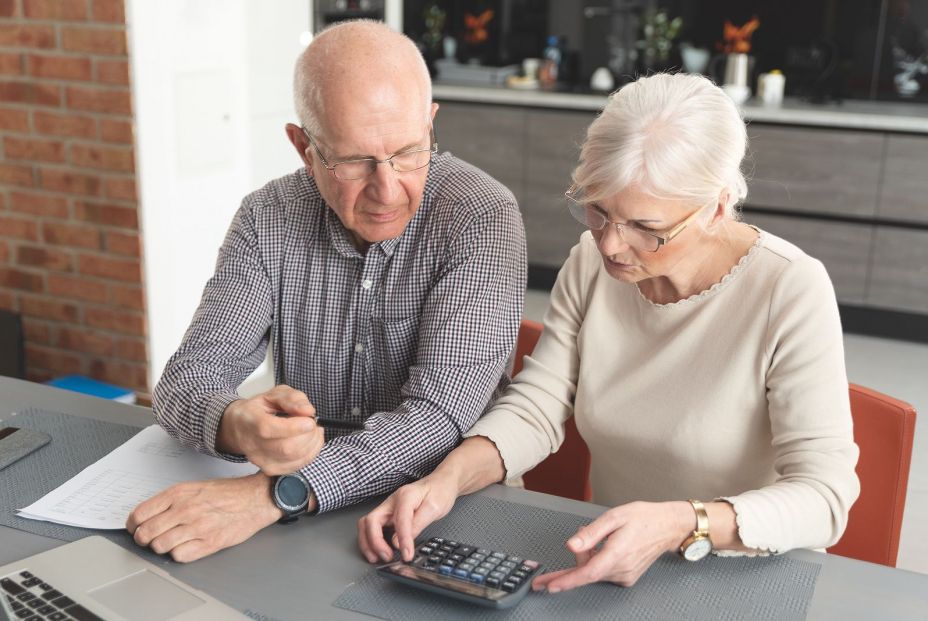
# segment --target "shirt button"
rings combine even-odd
[[[351,414],[354,416],[360,416],[361,412],[361,409],[358,407],[354,407],[353,409],[352,407]]]
[[[365,279],[361,284],[363,289],[367,290],[371,288],[372,286],[372,281],[369,279]]]
[[[356,352],[363,352],[364,348],[363,344],[359,343],[357,344],[356,344],[354,349],[355,349]]]

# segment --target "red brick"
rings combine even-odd
[[[105,196],[109,198],[116,199],[135,201],[137,197],[136,192],[136,181],[134,177],[129,178],[108,178],[105,182]]]
[[[145,339],[119,338],[116,344],[116,355],[120,358],[133,361],[142,362],[147,362],[148,358],[147,347]]]
[[[48,84],[39,84],[32,82],[5,81],[0,83],[0,101],[35,105],[58,106],[62,103],[59,86]]]
[[[17,0],[0,0],[0,17],[17,17],[21,16]]]
[[[67,114],[60,114],[38,111],[33,114],[36,131],[41,134],[47,134],[88,138],[96,138],[96,121],[90,117]]]
[[[67,87],[67,104],[70,109],[131,116],[131,94],[128,89],[101,89],[78,87]]]
[[[0,130],[9,130],[21,132],[29,132],[29,127],[28,112],[24,110],[5,108],[0,108]]]
[[[85,323],[90,326],[122,333],[140,336],[145,336],[144,316],[138,312],[117,310],[99,307],[88,307],[85,311]]]
[[[131,235],[115,232],[105,232],[105,248],[112,254],[134,257],[141,257],[141,240],[138,234]]]
[[[118,307],[139,310],[144,310],[144,293],[141,286],[123,285],[112,284],[110,287],[110,294],[109,303]]]
[[[47,297],[23,296],[21,303],[22,313],[25,315],[71,323],[76,323],[79,319],[79,309],[77,305]]]
[[[0,184],[6,183],[26,187],[31,187],[34,185],[33,176],[33,171],[31,166],[16,165],[10,164],[4,164],[0,163]]]
[[[86,20],[87,16],[87,0],[24,0],[24,13],[27,18],[37,19],[63,21]]]
[[[0,239],[0,263],[6,263],[8,260],[10,254],[9,249],[9,245],[7,241]]]
[[[43,288],[43,280],[41,274],[10,268],[0,268],[0,287],[5,287],[19,290],[28,291],[41,292]]]
[[[99,22],[118,23],[125,23],[124,0],[93,0],[92,7],[92,15],[94,20]]]
[[[136,283],[141,281],[141,268],[138,259],[119,259],[94,255],[80,255],[78,259],[79,273],[120,281]]]
[[[55,32],[52,26],[40,25],[29,25],[13,23],[0,23],[0,47],[54,48],[56,44]]]
[[[62,197],[13,191],[10,195],[10,204],[13,211],[30,214],[43,217],[60,218],[67,218],[69,214],[66,199]]]
[[[34,369],[41,369],[49,371],[53,375],[64,375],[80,373],[84,370],[80,357],[72,353],[43,346],[34,345],[27,343],[25,349],[27,366],[30,368],[30,372],[34,372]]]
[[[21,239],[31,241],[38,241],[38,225],[34,220],[5,216],[0,216],[0,236]]]
[[[72,172],[65,170],[43,168],[41,172],[41,185],[44,189],[72,194],[91,195],[99,195],[101,191],[102,181],[99,176]]]
[[[64,145],[61,141],[38,140],[10,137],[6,137],[3,142],[5,155],[7,159],[36,160],[54,162],[64,162]]]
[[[148,392],[148,371],[146,365],[127,363],[108,360],[92,360],[90,364],[90,375],[103,381],[139,391]]]
[[[83,221],[123,228],[138,229],[138,212],[137,208],[107,204],[91,203],[80,201],[75,203],[75,217]]]
[[[22,55],[17,53],[0,53],[0,74],[5,75],[20,75],[23,73],[22,62]]]
[[[30,246],[21,246],[17,249],[16,258],[16,263],[24,267],[35,267],[58,271],[70,271],[72,266],[72,259],[70,253],[64,252],[60,250]]]
[[[47,321],[26,317],[23,321],[24,340],[29,343],[36,344],[47,345],[51,344],[51,337],[49,325]]]
[[[62,56],[50,56],[30,55],[28,65],[30,74],[43,78],[51,78],[67,80],[90,80],[92,75],[90,58],[84,57]]]
[[[47,277],[47,288],[50,295],[71,299],[76,299],[93,302],[105,303],[107,295],[107,289],[105,284],[96,280],[75,276],[53,273],[49,273]]]
[[[126,33],[124,29],[89,28],[81,27],[64,27],[61,32],[61,46],[63,50],[77,52],[106,55],[127,55]]]
[[[128,86],[130,84],[129,75],[129,66],[128,61],[122,60],[97,60],[97,71],[96,78],[99,83]]]
[[[100,249],[100,233],[95,228],[69,224],[62,224],[44,223],[42,229],[44,239],[47,243],[57,245],[78,247],[88,249]]]
[[[100,119],[100,133],[102,140],[106,142],[132,144],[134,137],[132,123],[127,121],[118,121],[106,119]]]
[[[100,147],[83,144],[73,144],[70,149],[70,160],[73,165],[78,167],[111,170],[119,172],[134,172],[134,163],[133,152],[131,148],[108,147]]]
[[[45,383],[55,377],[52,373],[42,370],[34,369],[27,367],[26,372],[27,380],[34,383]]]
[[[0,290],[0,309],[14,312],[18,312],[18,300],[17,296],[14,296],[12,292]]]
[[[115,341],[113,337],[88,328],[81,328],[63,327],[57,331],[54,342],[56,346],[64,349],[101,356],[112,356],[116,350]]]

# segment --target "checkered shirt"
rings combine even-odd
[[[445,152],[432,160],[419,209],[400,237],[371,245],[363,256],[355,249],[340,221],[325,204],[311,176],[303,169],[274,181],[245,198],[230,227],[199,306],[177,352],[171,357],[152,397],[157,420],[172,436],[202,452],[238,462],[244,458],[216,451],[216,437],[222,413],[238,396],[236,388],[263,361],[269,342],[275,364],[275,380],[306,392],[320,417],[346,422],[346,428],[326,427],[326,443],[319,456],[300,470],[316,495],[320,511],[328,511],[390,491],[431,471],[508,384],[507,364],[515,343],[523,304],[526,276],[525,232],[513,194],[486,174]]]

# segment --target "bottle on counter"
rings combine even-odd
[[[560,66],[562,59],[562,54],[558,37],[553,35],[548,37],[547,44],[543,52],[542,64],[539,70],[539,80],[542,87],[552,87],[556,85]]]

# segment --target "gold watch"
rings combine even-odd
[[[692,533],[682,544],[679,551],[682,557],[689,561],[698,561],[706,557],[712,550],[712,543],[709,537],[709,522],[707,513],[704,505],[700,500],[689,499],[688,501],[693,507],[695,511],[697,519],[697,527]]]

